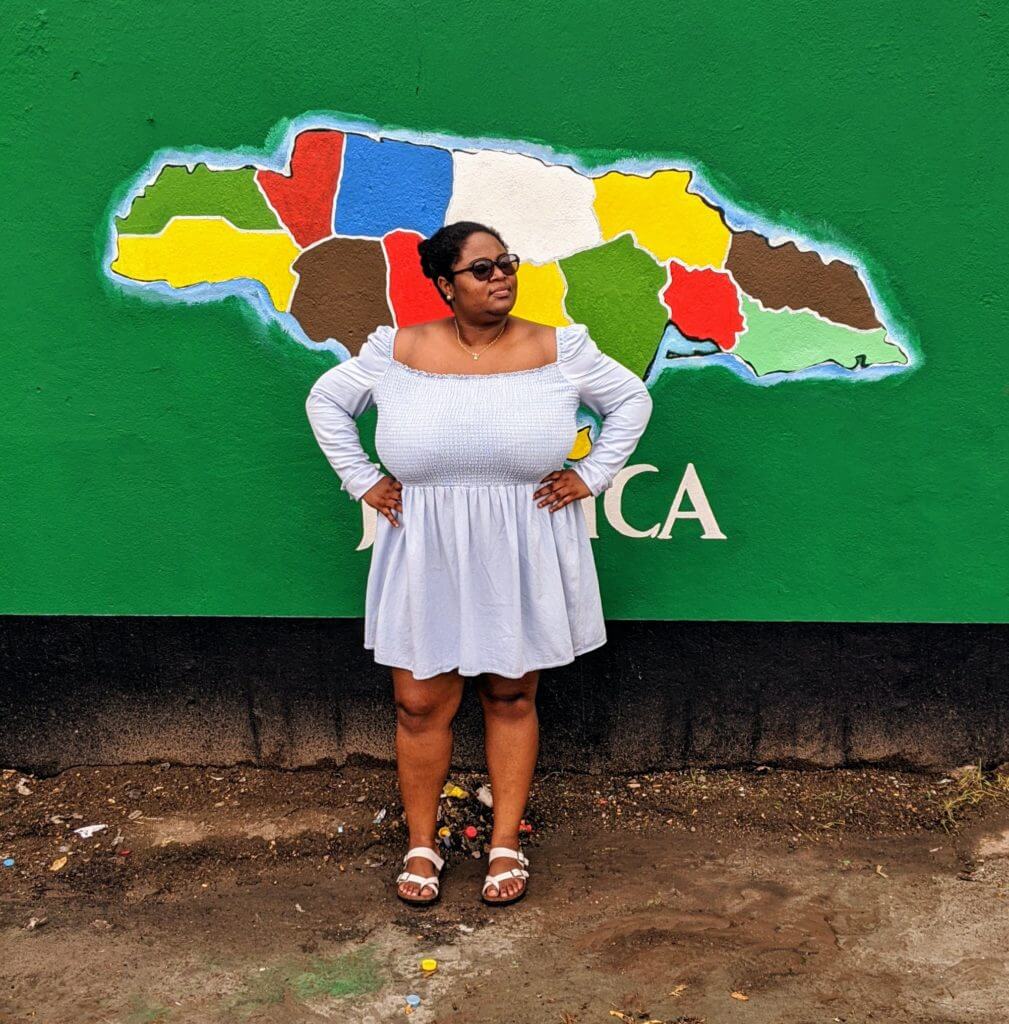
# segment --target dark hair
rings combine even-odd
[[[496,238],[506,250],[507,246],[497,231],[492,228],[476,222],[468,221],[459,221],[441,227],[429,238],[419,242],[417,247],[424,276],[432,280],[442,299],[451,306],[450,302],[436,281],[439,276],[450,277],[452,266],[458,258],[463,244],[470,235],[479,232],[485,232]]]

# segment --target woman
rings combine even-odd
[[[519,847],[519,833],[538,753],[537,684],[540,669],[559,666],[607,642],[598,582],[581,499],[603,493],[626,462],[649,421],[653,402],[642,380],[598,349],[582,323],[556,328],[509,315],[516,302],[518,261],[494,229],[465,220],[445,226],[418,246],[422,270],[451,309],[450,317],[397,330],[384,325],[370,335],[358,355],[326,371],[312,388],[305,405],[314,435],[351,499],[364,501],[379,512],[366,591],[364,647],[373,650],[375,662],[391,668],[397,716],[396,747],[399,783],[411,840],[396,893],[409,904],[430,904],[438,898],[443,860],[437,852],[437,808],[452,756],[452,723],[463,693],[464,676],[476,677],[486,725],[486,753],[493,797],[494,824],[482,900],[493,905],[512,903],[526,895],[529,862]],[[573,446],[581,403],[605,418],[599,437],[575,470],[560,468]],[[374,443],[388,475],[363,451],[354,420],[374,403],[379,412]]]

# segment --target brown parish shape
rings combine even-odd
[[[733,234],[726,266],[744,292],[772,309],[811,309],[830,321],[859,329],[873,329],[881,326],[870,298],[854,267],[839,260],[825,264],[817,252],[801,252],[792,241],[772,247],[766,238],[754,232],[745,231]]]
[[[367,337],[377,326],[394,322],[386,297],[386,264],[380,240],[331,238],[303,252],[292,267],[300,277],[290,311],[309,338],[318,342],[333,339],[345,345],[352,356],[356,356]]]

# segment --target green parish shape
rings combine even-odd
[[[569,317],[575,322],[590,324],[592,337],[603,351],[640,376],[644,376],[661,340],[668,316],[657,295],[668,279],[666,272],[649,253],[636,247],[631,233],[624,233],[608,243],[561,260],[560,265],[568,285],[565,306]]]
[[[227,171],[211,170],[204,164],[198,164],[192,172],[182,165],[166,166],[157,178],[133,204],[127,218],[116,217],[118,231],[123,234],[159,234],[173,216],[221,217],[243,230],[280,230],[281,226],[256,185],[253,167]]]

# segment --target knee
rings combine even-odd
[[[412,697],[396,699],[397,724],[409,732],[420,733],[436,728],[441,728],[450,723],[452,715],[443,702],[423,697]]]
[[[483,689],[481,695],[485,713],[497,717],[513,719],[523,718],[535,712],[535,692],[532,688],[520,687],[500,687],[489,685]]]

